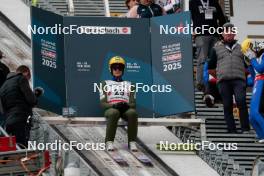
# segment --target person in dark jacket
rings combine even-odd
[[[8,67],[3,63],[1,61],[3,57],[4,59],[4,55],[2,51],[0,51],[0,87],[2,86],[5,81],[7,76],[10,71]],[[3,127],[5,119],[3,115],[4,114],[0,114],[0,126],[2,126]]]
[[[6,78],[8,74],[9,72],[10,74],[10,69],[3,63],[0,61],[0,88],[1,87],[6,79]],[[4,53],[3,55],[2,51],[0,51],[0,60],[3,58],[4,58]]]
[[[157,4],[156,4],[151,0],[140,0],[138,5],[133,6],[129,11],[127,15],[128,18],[149,18],[157,16],[161,16],[166,14],[165,10],[160,6]]]
[[[27,143],[29,138],[30,128],[30,118],[32,115],[32,109],[37,103],[37,97],[41,95],[44,92],[38,88],[33,92],[30,87],[29,81],[31,77],[30,69],[24,65],[20,65],[17,69],[15,73],[9,73],[6,80],[0,89],[0,94],[6,120],[5,124],[6,130],[8,134],[16,136],[17,143],[21,144],[27,148]]]
[[[204,62],[207,58],[210,50],[218,40],[219,34],[218,35],[216,31],[214,34],[210,33],[208,29],[211,28],[218,29],[216,28],[221,27],[226,23],[226,19],[223,13],[222,9],[217,0],[190,0],[189,4],[189,8],[190,10],[193,23],[193,28],[196,29],[200,28],[201,29],[204,27],[206,30],[202,31],[202,30],[198,30],[193,34],[194,36],[196,47],[197,66],[196,77],[196,85],[198,90],[203,90],[204,86],[203,79],[203,64]]]
[[[217,79],[218,89],[222,99],[224,107],[224,115],[227,125],[229,133],[237,133],[233,112],[233,95],[234,95],[239,112],[241,127],[243,133],[247,133],[250,129],[249,122],[249,118],[246,101],[246,80],[244,55],[241,51],[241,47],[235,39],[235,34],[231,31],[233,31],[234,25],[230,23],[226,23],[224,26],[223,41],[218,42],[211,50],[209,59],[208,64],[208,69],[216,69],[216,73]]]

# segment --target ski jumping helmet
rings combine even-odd
[[[109,70],[112,74],[112,66],[115,64],[119,64],[123,65],[123,68],[125,68],[125,61],[122,57],[118,56],[116,56],[112,57],[109,61]]]
[[[241,50],[243,54],[245,54],[249,48],[253,49],[253,43],[251,39],[248,38],[244,40],[241,45]]]

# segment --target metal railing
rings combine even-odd
[[[78,167],[80,161],[82,164],[82,168],[87,174],[87,176],[97,176],[99,175],[95,172],[93,167],[88,164],[81,154],[81,152],[77,150],[66,151],[64,150],[50,150],[52,163],[53,163],[51,167],[49,172],[49,176],[56,175],[60,175],[62,174],[64,169],[68,167],[73,167],[73,165],[71,164],[77,164],[74,167]],[[31,130],[31,135],[30,140],[35,141],[38,143],[44,143],[44,144],[56,141],[61,141],[64,143],[68,143],[70,142],[65,140],[65,136],[62,134],[57,133],[56,128],[56,126],[52,126],[52,127],[47,123],[39,113],[36,109],[33,112],[33,116],[32,120],[33,126]]]
[[[219,175],[224,176],[235,176],[233,175],[240,176],[251,176],[251,171],[247,171],[236,162],[232,159],[230,158],[228,154],[223,153],[223,151],[217,150],[212,150],[207,149],[203,150],[197,151],[197,155],[202,159],[211,167],[219,173]],[[184,127],[176,127],[171,131],[184,142],[188,141],[187,140],[196,142],[200,141],[200,135],[198,131],[197,133],[197,130]]]

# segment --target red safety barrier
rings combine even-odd
[[[49,151],[45,151],[44,154],[45,162],[44,166],[45,168],[49,168],[51,164],[50,154]]]
[[[0,152],[13,151],[17,150],[16,149],[16,140],[15,136],[11,136],[7,137],[0,137]]]

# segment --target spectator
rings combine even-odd
[[[128,17],[129,13],[129,10],[133,7],[137,5],[138,5],[139,1],[137,0],[126,0],[125,3],[126,7],[128,8],[128,12],[126,14],[119,16],[122,17]]]
[[[240,120],[242,132],[246,132],[250,131],[248,114],[246,100],[246,84],[245,65],[243,53],[241,51],[241,47],[235,39],[234,25],[230,23],[224,24],[223,41],[218,42],[211,50],[208,65],[208,69],[212,69],[216,68],[217,81],[219,92],[221,96],[223,102],[224,108],[224,115],[227,125],[229,133],[237,133],[233,112],[233,95],[234,95],[239,111]]]
[[[8,67],[3,63],[1,61],[3,57],[4,59],[4,53],[3,55],[2,51],[0,51],[0,87],[1,87],[6,79],[7,76],[10,71]]]
[[[218,28],[218,27],[223,25],[226,21],[222,10],[217,0],[191,0],[189,4],[189,6],[192,18],[194,30],[199,28],[202,29],[203,27],[208,29],[209,27]],[[196,85],[198,90],[203,90],[204,86],[203,81],[203,64],[205,60],[208,56],[208,53],[212,47],[213,47],[219,36],[217,33],[213,34],[210,34],[208,30],[200,31],[202,30],[197,30],[195,35],[194,33],[194,38],[197,50],[196,51],[197,62],[196,81]]]
[[[0,94],[4,110],[4,114],[6,119],[5,127],[6,125],[6,130],[8,134],[16,136],[17,143],[27,146],[27,142],[29,138],[30,126],[30,118],[32,115],[32,109],[37,103],[37,97],[43,93],[43,90],[36,88],[33,94],[29,84],[29,80],[31,79],[31,75],[30,70],[27,66],[22,65],[17,68],[16,73],[9,73],[6,80],[2,86],[0,90]]]
[[[180,0],[156,0],[155,2],[162,7],[163,7],[167,14],[179,13],[181,12],[180,3],[181,5]]]
[[[140,0],[140,3],[137,5],[131,8],[129,12],[128,13],[127,17],[130,18],[149,18],[157,16],[161,16],[166,14],[165,10],[157,4],[156,4],[151,0]]]
[[[259,43],[256,51],[253,50],[253,43],[250,39],[246,39],[242,44],[242,51],[246,57],[250,60],[250,64],[249,68],[252,68],[251,72],[253,76],[254,78],[255,76],[254,82],[254,86],[251,99],[250,108],[250,120],[251,124],[255,130],[260,143],[264,143],[264,125],[263,106],[264,98],[263,94],[264,82],[264,42]]]
[[[208,63],[205,63],[204,68],[204,77],[205,75],[204,81],[205,87],[203,100],[205,103],[207,107],[213,107],[215,103],[216,102],[221,100],[221,97],[217,88],[217,84],[216,71],[214,70],[208,70]]]
[[[4,58],[4,53],[3,55],[2,51],[0,51],[0,87],[1,87],[6,79],[7,76],[10,71],[8,67],[3,63],[1,61],[2,58]],[[0,126],[3,126],[4,122],[4,119],[3,114],[0,114]]]
[[[125,3],[125,4],[129,11],[132,7],[133,7],[139,3],[139,1],[137,0],[126,0]]]

